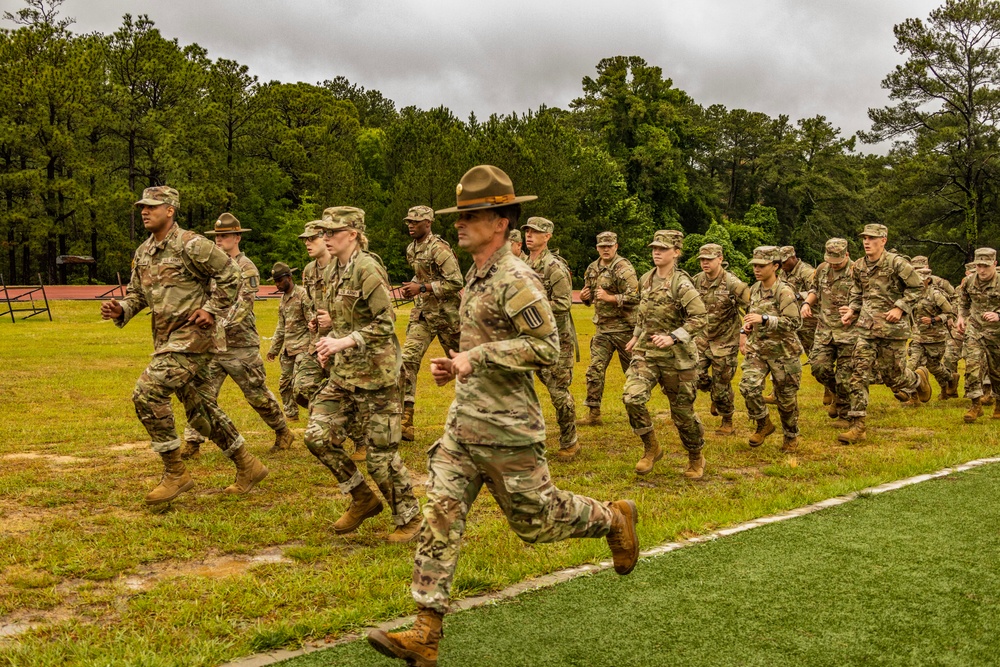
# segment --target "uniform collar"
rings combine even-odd
[[[474,274],[474,278],[481,279],[489,275],[494,266],[505,256],[510,254],[509,244],[504,243],[488,259],[481,268],[477,268],[473,263]]]
[[[154,254],[160,250],[164,249],[181,231],[178,224],[175,221],[171,228],[163,239],[157,242],[151,234],[149,240],[148,254]]]

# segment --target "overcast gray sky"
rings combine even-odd
[[[493,113],[525,112],[542,104],[564,107],[581,92],[581,77],[594,74],[599,59],[616,55],[637,55],[656,66],[698,102],[800,118],[823,114],[847,135],[869,127],[867,109],[889,103],[880,81],[903,58],[894,52],[893,26],[910,17],[924,18],[944,0],[703,0],[699,2],[624,0],[461,2],[454,0],[287,0],[280,2],[253,0],[65,0],[61,14],[76,19],[75,31],[113,33],[125,13],[149,15],[165,37],[206,47],[211,58],[226,57],[246,65],[262,80],[317,82],[341,75],[364,87],[377,89],[401,106],[428,108],[444,104],[464,119],[472,110],[481,118]],[[0,0],[1,9],[13,12],[24,6],[22,0]]]

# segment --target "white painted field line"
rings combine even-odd
[[[1000,462],[1000,456],[975,460],[934,472],[886,483],[841,496],[830,498],[780,513],[759,518],[704,535],[664,544],[641,552],[640,558],[653,558],[689,546],[708,542],[755,528],[796,518],[853,501],[860,497],[880,494],[983,466]],[[612,561],[608,560],[595,564],[587,564],[563,570],[515,584],[500,591],[457,601],[452,604],[453,611],[461,611],[479,607],[515,597],[525,592],[546,588],[584,575],[593,574],[612,567]],[[311,642],[296,650],[280,650],[259,654],[227,663],[221,667],[262,667],[305,654],[358,640],[366,635],[367,631],[375,628],[367,628],[361,632],[349,634],[328,642]],[[388,631],[411,624],[415,617],[410,616],[392,620],[375,627]]]

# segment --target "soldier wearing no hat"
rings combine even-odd
[[[238,266],[222,251],[198,233],[181,229],[174,219],[181,200],[178,191],[166,185],[144,189],[143,196],[135,205],[142,207],[143,224],[151,235],[135,252],[131,279],[122,302],[112,299],[101,304],[102,318],[114,321],[121,328],[145,308],[150,308],[155,351],[151,362],[137,382],[132,398],[138,417],[150,435],[152,449],[160,455],[165,466],[161,482],[145,498],[147,505],[165,503],[195,486],[181,458],[181,442],[174,425],[171,397],[175,393],[184,405],[188,423],[206,437],[210,437],[237,466],[236,482],[224,490],[228,493],[246,493],[269,474],[267,468],[251,455],[236,427],[218,405],[209,386],[209,365],[217,352],[226,348],[226,338],[219,325],[236,301],[241,282]]]
[[[413,629],[401,632],[372,631],[367,639],[382,654],[422,665],[436,665],[443,615],[448,611],[450,592],[469,509],[485,483],[517,536],[530,543],[552,542],[574,537],[607,537],[617,572],[627,575],[638,559],[635,503],[622,500],[607,504],[559,489],[552,482],[545,456],[545,426],[534,385],[533,372],[556,362],[560,350],[555,320],[536,273],[510,253],[507,234],[518,222],[521,202],[536,199],[532,196],[517,196],[507,173],[486,164],[467,171],[456,189],[457,206],[437,213],[460,213],[456,225],[460,246],[472,254],[475,264],[468,270],[461,308],[460,352],[452,358],[432,359],[431,370],[439,386],[456,379],[455,398],[449,410],[442,437],[428,451],[427,501],[414,564],[412,592],[419,609]]]
[[[205,232],[205,236],[215,237],[216,244],[234,260],[240,269],[242,280],[236,303],[222,322],[226,337],[226,350],[215,355],[210,366],[210,388],[217,399],[227,375],[232,378],[244,395],[247,401],[276,434],[271,452],[288,449],[295,438],[289,429],[280,404],[266,384],[266,372],[260,352],[260,338],[256,327],[254,303],[259,287],[259,272],[251,260],[239,250],[241,235],[252,230],[241,227],[240,221],[230,213],[223,213],[216,222],[213,230]],[[189,425],[184,432],[186,447],[182,457],[187,458],[198,455],[200,445],[206,438]]]
[[[707,325],[694,339],[699,352],[698,371],[698,389],[711,395],[713,414],[719,414],[723,418],[716,435],[732,435],[734,430],[732,418],[735,410],[732,383],[737,366],[742,315],[749,305],[749,286],[725,268],[722,245],[709,243],[700,248],[698,257],[702,270],[691,279],[707,309]]]
[[[450,246],[445,240],[431,231],[434,215],[432,208],[423,205],[410,208],[405,219],[410,236],[414,239],[406,249],[407,261],[414,270],[414,280],[402,284],[402,293],[416,302],[410,314],[403,353],[404,389],[403,440],[413,441],[413,422],[417,376],[421,362],[432,341],[437,337],[446,355],[449,350],[457,351],[459,336],[459,295],[463,282],[458,260]]]
[[[299,411],[293,385],[296,366],[307,353],[312,339],[308,324],[315,314],[304,287],[295,284],[293,274],[296,270],[281,262],[275,262],[271,272],[271,277],[278,291],[282,294],[278,309],[278,321],[267,356],[268,361],[272,361],[277,358],[281,369],[279,380],[279,391],[286,419],[297,420]]]
[[[960,315],[957,325],[958,330],[965,334],[966,384],[966,395],[973,403],[963,419],[968,423],[975,422],[982,413],[984,391],[983,382],[988,377],[992,386],[1000,386],[1000,276],[997,272],[996,250],[991,248],[980,248],[975,251],[975,274],[964,281],[958,290],[957,296]],[[1000,419],[1000,402],[995,403],[993,419]]]
[[[618,247],[617,236],[614,232],[606,231],[597,235],[597,250],[600,257],[589,265],[584,275],[584,286],[580,294],[582,302],[588,306],[593,304],[595,312],[593,319],[596,329],[590,345],[590,361],[586,372],[587,396],[584,403],[589,409],[589,415],[580,421],[580,425],[601,425],[601,409],[607,369],[616,352],[623,372],[627,372],[631,358],[626,346],[632,335],[635,324],[635,311],[639,301],[638,279],[635,270],[629,261],[617,253]]]
[[[911,265],[923,281],[923,288],[919,299],[911,311],[913,331],[907,354],[907,368],[915,372],[917,368],[923,367],[936,378],[941,388],[941,399],[948,398],[953,373],[946,363],[946,346],[949,336],[949,323],[955,319],[955,310],[951,305],[948,293],[938,286],[940,282],[935,282],[926,256],[915,256],[911,261]]]
[[[645,452],[635,467],[637,474],[648,474],[662,454],[647,407],[653,387],[659,385],[669,400],[672,420],[678,431],[682,445],[688,453],[689,465],[683,476],[693,479],[701,478],[704,472],[704,428],[693,407],[697,392],[698,354],[695,338],[704,328],[707,318],[706,307],[688,275],[676,265],[683,247],[683,233],[676,230],[659,230],[648,247],[652,248],[654,268],[639,279],[640,299],[634,332],[627,346],[632,355],[623,390],[623,400],[633,432],[642,439]]]

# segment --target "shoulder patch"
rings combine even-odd
[[[533,330],[537,329],[544,324],[544,320],[535,305],[530,305],[521,312],[523,318],[528,327]]]

